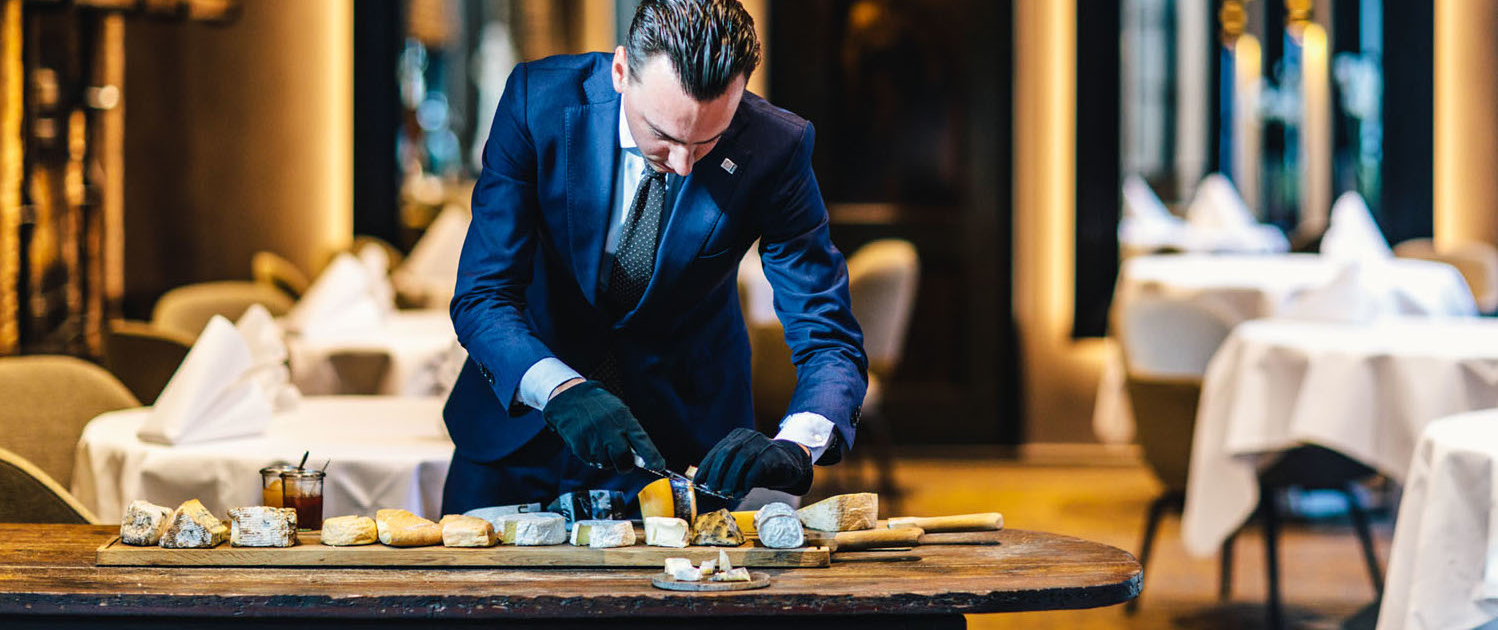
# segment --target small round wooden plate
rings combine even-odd
[[[652,585],[657,588],[676,591],[710,592],[715,591],[733,591],[757,589],[769,586],[770,580],[767,574],[760,572],[750,572],[750,581],[744,582],[680,581],[676,580],[666,573],[659,573],[652,576]]]

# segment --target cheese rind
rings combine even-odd
[[[747,568],[741,567],[737,567],[726,571],[721,571],[714,573],[711,577],[711,581],[718,582],[747,582],[751,581],[751,577]]]
[[[679,548],[687,546],[690,529],[687,521],[679,518],[650,516],[644,518],[644,527],[647,545],[663,547],[672,547]]]
[[[536,512],[499,516],[501,530],[497,532],[502,543],[523,546],[542,546],[567,543],[568,537],[565,518],[559,514],[547,512]]]
[[[648,484],[637,494],[642,518],[659,517],[679,518],[689,523],[695,518],[697,512],[695,489],[690,481],[680,477],[669,477],[659,479]]]
[[[397,547],[412,547],[437,545],[443,543],[442,527],[436,523],[403,509],[382,509],[377,511],[375,519],[379,541],[385,545]]]
[[[128,545],[141,546],[153,546],[158,544],[170,525],[173,517],[173,510],[167,507],[153,504],[142,500],[135,500],[127,507],[121,522],[121,542]]]
[[[722,546],[739,546],[745,542],[745,538],[727,509],[721,509],[716,511],[699,515],[694,522],[692,528],[692,544],[697,545]]]
[[[296,510],[292,508],[280,508],[264,506],[247,506],[229,510],[231,525],[230,541],[233,547],[290,547],[298,544]]]
[[[497,534],[504,530],[500,518],[523,513],[538,513],[542,511],[541,503],[524,504],[485,507],[473,509],[462,514],[466,516],[481,518],[490,522]]]
[[[591,519],[574,523],[571,535],[571,544],[577,546],[587,546],[591,548],[607,548],[633,546],[636,541],[633,525],[630,521]]]
[[[876,493],[854,493],[834,496],[798,510],[797,515],[805,527],[821,531],[848,531],[874,528],[877,522],[878,505]]]
[[[754,521],[759,540],[765,546],[770,548],[785,549],[800,547],[806,542],[803,525],[792,507],[784,503],[771,503],[764,506],[755,514]]]
[[[378,541],[378,530],[376,522],[369,517],[354,515],[348,515],[331,518],[324,520],[321,532],[321,544],[332,546],[353,546],[373,544]]]
[[[229,527],[213,515],[196,499],[192,499],[179,506],[173,514],[170,525],[158,544],[165,548],[212,548],[228,539]]]
[[[481,518],[454,514],[445,516],[438,522],[442,529],[442,544],[447,547],[490,547],[497,544],[498,540],[492,524],[488,521]]]

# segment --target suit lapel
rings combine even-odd
[[[608,74],[610,67],[606,64],[585,83],[585,89],[590,99],[590,104],[567,108],[565,121],[567,156],[566,182],[568,239],[574,274],[586,299],[597,306],[598,276],[609,217],[618,153],[619,97],[613,90]]]

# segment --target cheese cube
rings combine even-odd
[[[352,515],[327,518],[323,523],[321,534],[321,544],[332,546],[353,546],[373,544],[378,541],[378,530],[376,522],[369,517]]]
[[[135,500],[127,508],[121,522],[121,542],[128,545],[145,546],[153,546],[158,544],[171,523],[173,512],[171,508],[157,505],[141,500]]]
[[[635,535],[633,525],[630,521],[593,519],[578,521],[573,526],[571,537],[571,544],[578,546],[587,546],[593,548],[606,548],[631,546],[635,544]]]
[[[877,495],[873,493],[855,493],[835,496],[802,508],[796,513],[806,528],[824,531],[845,531],[871,529],[875,527],[877,520]]]
[[[699,568],[703,576],[706,577],[712,575],[716,570],[716,560],[710,559],[702,561],[702,562]]]
[[[442,528],[442,542],[445,547],[491,547],[498,543],[498,539],[490,522],[481,518],[458,515],[445,515],[439,523]]]
[[[677,518],[649,516],[644,518],[644,526],[647,545],[679,548],[687,546],[689,531],[687,521]]]
[[[231,545],[237,547],[290,547],[298,544],[296,510],[292,508],[280,508],[264,506],[250,506],[231,509],[229,513],[231,521]]]
[[[229,534],[229,527],[213,515],[196,499],[192,499],[179,506],[172,516],[169,527],[160,540],[159,545],[165,548],[211,548],[225,541]]]

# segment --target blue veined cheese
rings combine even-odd
[[[229,534],[229,527],[209,512],[198,499],[192,499],[179,506],[172,516],[170,524],[160,540],[159,545],[165,548],[211,548],[225,541]]]
[[[251,506],[231,509],[229,513],[231,521],[230,545],[238,547],[290,547],[298,544],[296,510],[292,508],[280,508],[264,506]]]
[[[153,504],[142,500],[135,500],[127,507],[121,522],[121,543],[138,546],[153,546],[158,544],[170,525],[174,511],[167,507]]]

